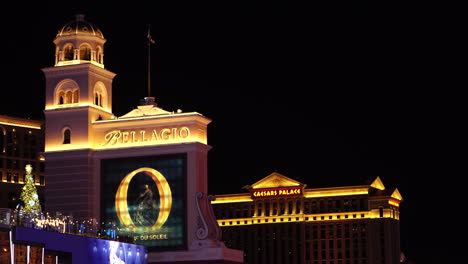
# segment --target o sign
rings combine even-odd
[[[130,216],[128,209],[127,195],[128,191],[128,187],[133,177],[138,173],[143,172],[152,178],[153,181],[155,182],[159,192],[160,200],[160,211],[157,219],[154,225],[149,227],[150,231],[154,231],[160,228],[164,224],[168,217],[171,210],[172,202],[172,196],[170,187],[165,177],[161,173],[154,169],[145,167],[133,171],[125,176],[121,182],[116,193],[115,200],[115,204],[117,215],[121,223],[125,226],[135,226]],[[139,227],[143,228],[148,231],[147,227]]]

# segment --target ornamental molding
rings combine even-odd
[[[87,64],[80,64],[67,66],[63,66],[51,67],[42,69],[46,76],[56,76],[63,75],[80,73],[87,72],[99,76],[103,76],[112,79],[116,74],[109,71],[105,69],[100,68],[90,63],[85,63]]]
[[[222,237],[222,232],[215,217],[213,209],[211,202],[217,199],[212,195],[207,195],[202,192],[198,192],[195,196],[196,204],[198,213],[197,222],[196,236],[197,240],[193,241],[192,246],[194,248],[202,248],[225,247],[224,243],[221,241]]]

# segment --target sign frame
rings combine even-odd
[[[118,227],[120,223],[119,217],[117,215],[111,219],[108,218],[109,214],[106,211],[112,203],[115,207],[115,199],[117,194],[117,190],[112,190],[117,188],[124,179],[129,174],[144,167],[149,167],[157,170],[160,168],[155,168],[148,164],[151,162],[163,162],[169,160],[182,160],[181,170],[181,177],[184,179],[179,179],[176,183],[169,181],[170,185],[182,184],[184,186],[178,188],[178,196],[176,199],[183,204],[181,208],[172,208],[171,210],[183,210],[181,214],[179,211],[178,216],[183,223],[181,229],[182,234],[181,238],[182,242],[177,245],[148,245],[148,243],[139,243],[141,235],[135,234],[136,239],[134,243],[146,246],[149,251],[162,251],[183,250],[187,250],[188,214],[187,188],[188,178],[188,154],[184,152],[182,153],[171,154],[149,155],[124,157],[110,158],[104,158],[100,160],[101,167],[100,174],[101,181],[100,208],[100,222],[105,224],[103,228],[108,227],[108,221],[115,221]],[[126,164],[133,167],[132,172],[130,169],[118,176],[119,179],[111,186],[107,186],[106,181],[106,177],[109,177],[109,167],[117,163],[122,164]],[[148,234],[147,236],[154,236],[156,239],[161,238],[156,234],[152,235]],[[105,199],[110,197],[115,197],[112,202]],[[109,188],[111,189],[109,194]],[[169,213],[169,219],[171,216]]]

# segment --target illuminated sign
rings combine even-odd
[[[253,190],[253,194],[252,192],[253,197],[263,197],[284,196],[290,196],[301,195],[302,193],[302,187],[285,187],[283,188],[279,188],[261,189]]]
[[[114,130],[109,132],[105,134],[103,143],[99,145],[103,146],[121,144],[128,144],[150,142],[154,143],[160,141],[177,140],[181,140],[189,138],[190,134],[190,129],[187,127],[175,127],[173,128],[166,128],[147,130],[137,130],[139,131],[132,130],[128,131],[118,130]]]
[[[158,250],[186,249],[186,154],[181,154],[169,155],[134,157],[104,160],[101,161],[102,190],[101,195],[102,220],[105,224],[107,229],[116,228],[118,236],[132,236],[136,243]]]
[[[151,168],[140,168],[129,173],[121,182],[116,193],[115,200],[115,206],[117,215],[121,223],[125,226],[135,226],[135,224],[129,213],[128,203],[127,199],[128,189],[130,182],[136,174],[142,172],[151,177],[156,185],[159,195],[159,212],[158,217],[155,222],[149,229],[156,231],[164,224],[168,217],[171,209],[172,201],[172,197],[171,190],[167,181],[161,173]],[[155,209],[156,205],[153,199],[153,195],[152,191],[146,183],[144,192],[141,194],[143,205],[150,205],[149,209]],[[142,228],[137,226],[135,228]]]
[[[400,201],[392,199],[391,198],[388,202],[389,204],[394,206],[399,207]]]

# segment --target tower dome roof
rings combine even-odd
[[[101,38],[105,38],[104,37],[101,31],[94,25],[85,20],[83,14],[77,14],[75,20],[69,22],[61,28],[58,32],[56,37],[72,35],[89,35],[96,36]]]

